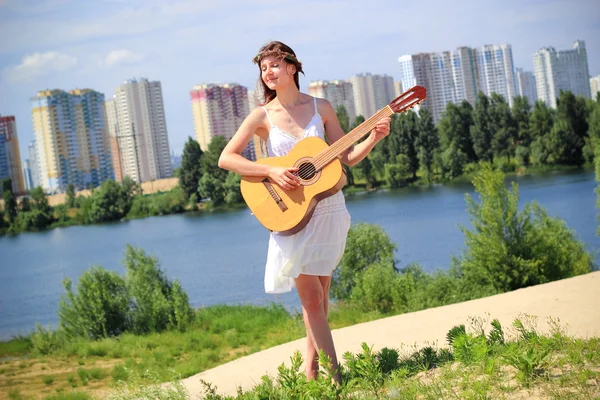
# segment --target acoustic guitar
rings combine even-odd
[[[298,142],[287,155],[279,157],[270,157],[258,160],[257,163],[288,168],[297,167],[295,174],[299,179],[300,186],[288,192],[264,177],[256,176],[243,176],[240,186],[242,196],[250,209],[262,225],[268,229],[284,235],[290,235],[298,232],[305,227],[311,217],[318,202],[322,199],[330,196],[341,190],[345,183],[346,179],[340,159],[341,155],[356,142],[369,133],[381,119],[414,107],[426,98],[426,89],[421,86],[414,86],[367,120],[330,146],[319,137],[307,137]]]

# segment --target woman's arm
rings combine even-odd
[[[268,135],[264,122],[265,113],[262,109],[256,108],[245,119],[235,134],[227,144],[219,157],[218,166],[224,169],[248,176],[267,176],[269,167],[265,165],[261,165],[246,159],[241,154],[251,140],[255,133],[262,137]]]
[[[367,139],[360,143],[349,148],[342,156],[341,161],[345,164],[351,167],[355,165],[366,157],[376,144],[382,139],[389,134],[391,118],[387,117],[380,120]],[[330,146],[345,135],[339,123],[336,112],[328,101],[323,99],[318,99],[319,111],[323,119],[326,133]]]
[[[246,176],[264,176],[270,178],[272,182],[277,184],[285,190],[292,190],[300,184],[298,178],[293,174],[298,168],[287,168],[271,166],[250,161],[245,158],[241,154],[252,138],[255,133],[263,138],[268,137],[268,131],[264,122],[266,114],[262,109],[257,108],[251,112],[225,147],[219,158],[218,167]]]

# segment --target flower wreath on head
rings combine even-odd
[[[302,70],[302,64],[293,54],[286,52],[282,51],[279,49],[275,49],[273,50],[263,51],[258,53],[252,60],[254,64],[259,64],[262,59],[268,57],[273,56],[277,59],[280,59],[292,62],[296,67],[296,71],[305,74]]]

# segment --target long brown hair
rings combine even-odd
[[[261,60],[267,57],[273,56],[295,66],[296,70],[294,74],[294,81],[298,89],[300,89],[299,82],[299,73],[304,73],[302,69],[302,63],[297,59],[294,51],[287,45],[279,41],[271,41],[262,47],[253,59],[254,63],[258,64],[259,68],[259,76],[257,86],[258,92],[262,94],[263,102],[260,106],[265,105],[271,101],[276,97],[276,91],[269,88],[262,79]]]

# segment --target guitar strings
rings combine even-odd
[[[330,162],[324,162],[325,160],[334,158],[336,153],[338,152],[338,148],[345,146],[340,144],[341,139],[319,154],[312,160],[312,166],[314,166],[315,173]],[[359,137],[363,135],[363,129],[368,131],[374,128],[377,122],[383,117],[390,115],[386,106],[384,109],[380,110],[365,122],[365,128],[355,132],[351,132],[345,137],[347,142],[351,137]],[[300,167],[298,171],[293,174],[297,176],[303,173],[305,173],[312,169],[308,162]],[[352,140],[353,143],[356,140]]]

